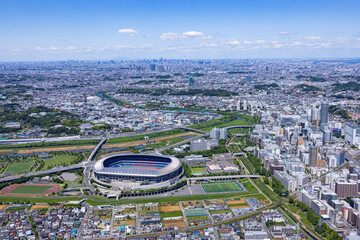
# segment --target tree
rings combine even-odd
[[[269,185],[269,181],[267,177],[264,179],[264,183],[268,185]]]

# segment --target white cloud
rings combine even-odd
[[[129,34],[127,35],[132,37],[137,35],[136,34],[140,33],[136,30],[130,28],[128,29],[122,29],[118,30],[118,33],[125,34]]]
[[[203,33],[201,32],[191,31],[187,31],[189,32],[179,33],[172,33],[174,32],[163,33],[160,35],[160,39],[163,40],[169,40],[186,39],[208,39],[212,38],[211,36],[207,36]]]
[[[311,36],[309,37],[305,37],[305,39],[310,40],[320,40],[323,38],[321,37],[315,36]]]
[[[290,35],[295,34],[298,32],[280,32],[279,35]]]
[[[220,51],[241,52],[255,51],[265,49],[297,49],[301,50],[312,49],[360,49],[360,38],[352,38],[320,39],[316,38],[316,41],[311,40],[307,40],[302,37],[302,39],[292,40],[283,39],[281,40],[239,40],[234,38],[208,41],[190,42],[186,43],[173,42],[173,44],[166,46],[160,42],[157,44],[141,44],[107,45],[100,47],[83,47],[79,46],[55,47],[40,47],[38,46],[32,49],[14,49],[16,50],[6,49],[5,52],[13,55],[25,52],[33,52],[44,54],[77,53],[112,54],[120,53],[123,54],[140,53],[142,52],[147,54],[165,52],[177,52],[181,53],[186,52],[190,53],[197,52],[208,53]],[[193,36],[197,34],[188,34],[186,38],[190,35]]]
[[[226,42],[226,44],[231,45],[239,45],[240,43],[238,40],[234,39],[230,39],[230,40]]]
[[[38,46],[34,48],[36,51],[49,51],[47,52],[53,51],[57,51],[61,49],[58,47],[53,47],[43,48]]]
[[[204,42],[197,45],[200,47],[216,47],[220,45],[216,43],[204,43]]]

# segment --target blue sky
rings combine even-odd
[[[96,1],[86,0],[49,0],[45,1],[35,0],[0,0],[0,61],[16,61],[81,59],[88,60],[162,58],[233,58],[345,58],[360,57],[360,1],[354,0],[331,1],[313,0],[251,0],[246,1],[238,0],[207,1],[197,0],[169,0],[165,1],[149,0],[114,1],[100,0]]]

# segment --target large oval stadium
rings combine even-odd
[[[116,155],[110,156],[98,161],[94,166],[94,176],[99,180],[105,182],[110,182],[114,180],[121,181],[137,181],[153,183],[157,183],[173,179],[182,174],[183,170],[181,163],[177,158],[169,156],[138,154],[120,154]]]

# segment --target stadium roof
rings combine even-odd
[[[103,159],[98,161],[94,166],[94,171],[98,174],[124,175],[129,176],[144,176],[155,177],[168,174],[176,170],[181,166],[181,162],[177,158],[170,156],[157,155],[137,154],[117,154]],[[154,157],[157,161],[161,162],[160,159],[169,160],[170,158],[170,162],[165,167],[158,169],[144,169],[133,167],[135,168],[109,167],[105,167],[104,162],[110,159],[115,158],[113,159],[119,158],[119,162],[122,160],[133,161],[137,161],[134,159],[126,159],[126,156],[132,157],[136,156],[139,161],[143,157],[148,159]]]

